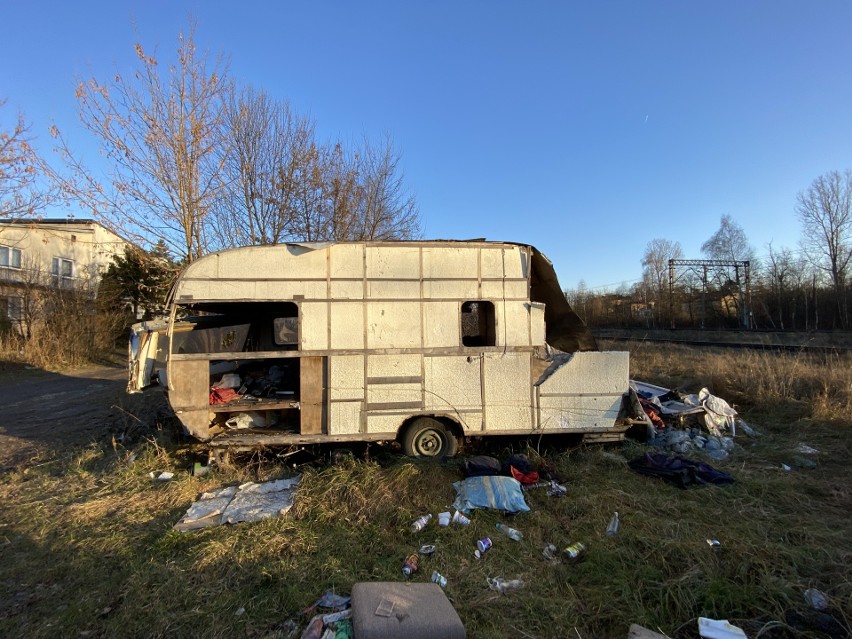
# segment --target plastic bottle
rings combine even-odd
[[[519,531],[513,528],[504,525],[498,522],[495,527],[502,532],[510,538],[515,541],[519,541],[523,538],[523,534]]]
[[[615,535],[618,531],[619,523],[619,516],[618,512],[614,512],[614,514],[606,530],[606,535],[611,536]]]
[[[507,594],[507,591],[518,589],[524,586],[523,580],[518,579],[506,580],[501,577],[495,578],[487,578],[487,582],[490,588],[503,594]]]
[[[412,532],[416,533],[424,529],[428,523],[432,518],[432,514],[428,514],[419,517],[418,519],[413,522],[410,528]]]

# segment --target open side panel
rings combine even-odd
[[[301,417],[301,434],[306,435],[328,433],[327,390],[328,386],[327,357],[311,356],[300,358],[300,371],[301,391],[300,395]]]
[[[538,406],[539,429],[551,431],[581,431],[613,427],[620,411],[623,395],[628,387],[629,367],[629,352],[586,352],[562,356],[564,363],[551,372],[535,387]]]
[[[209,362],[205,360],[172,361],[171,369],[173,378],[169,395],[169,401],[176,414],[190,435],[202,440],[209,440],[209,426],[210,422],[208,405],[209,399]]]

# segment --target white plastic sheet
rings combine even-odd
[[[261,483],[248,482],[239,486],[230,486],[208,493],[203,493],[197,501],[191,505],[183,517],[174,527],[177,531],[184,532],[228,523],[249,522],[284,515],[292,508],[295,490],[302,476]]]

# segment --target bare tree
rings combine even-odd
[[[765,273],[766,280],[774,298],[775,311],[778,324],[776,328],[785,329],[785,305],[789,305],[789,297],[788,290],[791,284],[792,273],[795,267],[793,254],[790,249],[786,248],[775,250],[770,242],[768,246],[769,255]],[[767,311],[768,316],[774,327],[775,323],[771,312]]]
[[[683,259],[683,251],[679,242],[673,242],[667,239],[657,238],[652,240],[647,244],[642,258],[643,274],[643,280],[651,293],[651,300],[654,305],[654,316],[658,322],[663,323],[663,309],[667,306],[665,302],[668,285],[669,259]]]
[[[309,118],[296,115],[286,101],[275,101],[264,92],[247,87],[229,94],[226,113],[226,129],[230,144],[223,164],[228,188],[217,214],[218,236],[225,245],[276,244],[287,239],[294,226],[297,195],[302,192],[300,182],[310,174],[309,166],[315,159],[314,124]]]
[[[742,227],[734,221],[730,215],[724,214],[721,219],[719,229],[706,241],[701,245],[701,251],[711,259],[735,261],[754,260],[754,250],[749,243]]]
[[[832,171],[815,179],[806,191],[798,195],[796,211],[801,222],[803,234],[801,242],[808,258],[815,266],[828,274],[833,285],[836,309],[841,327],[845,329],[849,328],[848,304],[846,290],[846,282],[850,260],[852,256],[852,171],[847,170],[843,173]]]
[[[724,214],[721,219],[719,229],[706,241],[701,245],[701,250],[708,258],[716,260],[739,261],[750,261],[752,270],[757,268],[754,251],[742,227],[734,221],[730,215]],[[726,315],[731,315],[730,304],[734,305],[734,314],[739,318],[744,302],[744,289],[740,269],[736,267],[732,275],[730,268],[719,268],[712,271],[716,286],[722,294],[722,303],[726,310]]]
[[[164,68],[154,56],[147,54],[140,44],[136,44],[137,67],[129,79],[116,74],[112,80],[103,83],[95,79],[78,83],[77,92],[82,124],[101,144],[103,153],[111,165],[109,178],[101,179],[72,154],[58,129],[52,131],[70,174],[54,173],[68,196],[77,199],[102,221],[131,238],[153,242],[160,239],[176,254],[189,262],[203,254],[208,244],[206,219],[222,192],[221,170],[224,120],[225,66],[220,57],[210,64],[206,54],[197,53],[192,26],[188,33],[180,35],[176,62]]]
[[[400,169],[400,156],[394,149],[391,137],[385,137],[383,144],[377,147],[365,140],[358,156],[359,195],[355,209],[355,216],[350,239],[363,240],[386,240],[418,237],[420,233],[420,217],[415,198],[405,188],[403,175]]]
[[[41,161],[32,144],[30,128],[23,115],[19,113],[13,126],[8,130],[0,130],[0,217],[33,216],[46,203],[48,195],[46,191],[40,188],[38,182],[40,174]],[[6,99],[1,99],[0,108],[5,107]]]

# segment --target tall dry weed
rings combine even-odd
[[[852,408],[852,356],[847,354],[784,353],[775,351],[727,350],[671,345],[641,345],[631,350],[631,376],[636,379],[693,392],[705,387],[715,394],[739,405],[767,409],[779,404],[797,405],[813,418],[828,420],[847,418]]]

